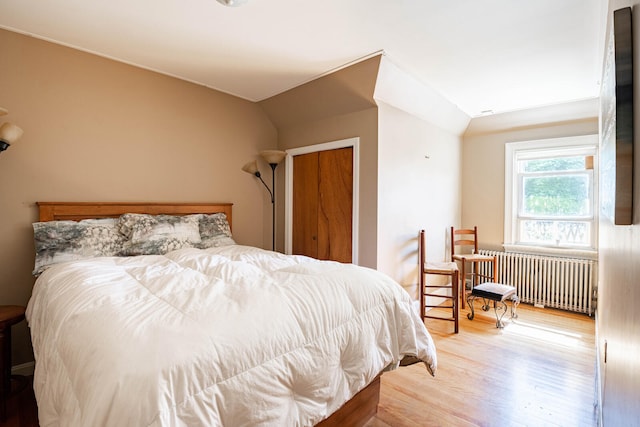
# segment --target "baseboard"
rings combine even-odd
[[[32,376],[34,373],[35,366],[35,362],[31,361],[33,362],[28,362],[23,364],[17,365],[12,366],[11,373],[14,375]]]

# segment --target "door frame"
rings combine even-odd
[[[358,264],[359,222],[359,147],[360,137],[351,138],[285,150],[287,154],[285,165],[285,254],[292,254],[293,198],[293,156],[336,149],[352,147],[353,151],[353,163],[352,167],[353,181],[352,210],[352,264]]]

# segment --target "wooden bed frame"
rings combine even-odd
[[[182,215],[203,213],[207,214],[225,212],[230,228],[232,223],[232,203],[152,203],[120,202],[37,202],[39,213],[39,221],[76,220],[99,218],[117,217],[125,213],[136,213],[178,215]],[[320,427],[358,427],[362,426],[373,416],[377,413],[380,389],[380,374],[372,382],[328,418],[316,425]]]
[[[146,203],[124,202],[36,202],[39,209],[39,221],[68,220],[79,220],[83,219],[117,217],[125,213],[135,213],[181,215],[204,213],[225,213],[230,227],[232,223],[232,203]]]

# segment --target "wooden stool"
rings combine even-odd
[[[506,300],[511,300],[511,318],[517,318],[516,308],[519,303],[519,299],[516,293],[516,288],[512,286],[496,283],[487,282],[474,287],[466,299],[471,311],[467,316],[469,320],[473,320],[474,316],[474,302],[477,297],[483,298],[484,302],[482,306],[483,311],[488,311],[490,307],[488,301],[493,301],[493,304],[496,317],[496,328],[503,328],[502,319],[507,310]]]
[[[0,355],[0,420],[6,421],[6,402],[10,395],[11,391],[11,370],[12,366],[11,361],[11,326],[25,319],[25,306],[4,305],[6,306],[0,306],[0,344],[1,348]]]

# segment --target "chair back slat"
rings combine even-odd
[[[463,247],[473,247],[473,253],[478,253],[478,248],[477,225],[472,229],[456,229],[453,227],[451,227],[451,253],[452,259],[456,252],[456,247],[458,247],[462,250]],[[462,236],[457,238],[456,236]]]

